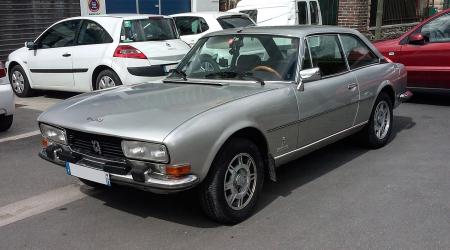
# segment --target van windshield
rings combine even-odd
[[[127,20],[123,20],[120,42],[124,43],[133,42],[155,41],[177,39],[178,37],[174,23],[171,18],[157,17],[152,17],[147,19]]]
[[[217,19],[217,20],[223,29],[240,28],[249,26],[253,26],[255,25],[249,17],[245,16],[238,15],[234,15],[232,16],[222,17]]]

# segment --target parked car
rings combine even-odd
[[[240,0],[235,8],[228,11],[233,12],[238,12],[248,14],[258,25],[263,26],[296,25],[322,25],[322,16],[320,6],[318,0],[279,0],[275,1],[271,0]]]
[[[174,19],[178,30],[180,34],[180,38],[187,43],[192,47],[197,41],[199,39],[205,34],[225,29],[246,27],[255,25],[255,22],[246,14],[239,13],[221,12],[194,12],[190,13],[185,13],[173,15],[172,16]]]
[[[15,108],[14,95],[10,85],[7,76],[6,78],[7,73],[5,68],[2,62],[0,62],[0,132],[8,130],[11,126],[13,122],[13,117]]]
[[[68,173],[79,178],[88,185],[126,185],[160,193],[176,192],[198,186],[201,206],[209,217],[223,223],[236,223],[250,216],[260,195],[266,174],[275,180],[275,167],[296,159],[314,150],[354,133],[360,132],[361,139],[371,148],[380,148],[388,142],[393,126],[393,109],[410,96],[406,89],[406,70],[401,64],[387,62],[365,37],[358,32],[347,28],[312,26],[281,26],[273,28],[253,27],[240,30],[226,30],[209,34],[200,39],[175,70],[163,83],[149,83],[84,94],[59,103],[39,116],[38,121],[43,137],[44,148],[39,155],[44,159],[65,167]],[[225,48],[234,56],[230,62],[216,61],[202,52]],[[260,50],[265,50],[266,57],[260,57]],[[204,67],[206,62],[214,67]]]
[[[105,15],[101,16],[78,17],[66,19],[56,23],[46,30],[33,42],[26,43],[26,47],[17,50],[9,55],[7,66],[12,87],[15,93],[21,97],[29,96],[34,89],[57,90],[80,92],[84,92],[106,88],[123,84],[132,84],[161,78],[167,74],[169,70],[174,68],[190,48],[187,44],[180,40],[173,19],[165,16],[147,15]]]
[[[419,24],[408,32],[407,32],[398,39],[376,42],[375,45],[384,56],[395,62],[404,64],[408,73],[408,88],[414,90],[429,90],[433,91],[450,90],[450,8],[433,16]]]

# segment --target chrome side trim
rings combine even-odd
[[[307,149],[320,143],[328,140],[338,136],[345,133],[362,126],[366,125],[368,122],[369,121],[364,121],[366,122],[361,123],[346,129],[329,136],[321,139],[317,141],[299,148],[286,153],[275,157],[275,160],[277,160],[294,153]]]

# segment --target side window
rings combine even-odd
[[[303,60],[302,67],[303,70],[313,68],[312,61],[309,49],[308,43],[306,41],[305,45],[305,49],[304,56]]]
[[[38,48],[42,49],[49,48],[57,48],[62,47],[73,46],[75,42],[75,35],[77,30],[79,26],[80,20],[72,20],[57,24],[45,32],[39,39],[37,43]]]
[[[339,45],[339,40],[337,35],[320,35],[314,36],[307,37],[307,42],[310,49],[313,67],[317,67],[320,69],[322,76],[327,76],[337,74],[344,72],[348,70],[346,64],[344,57]]]
[[[319,18],[318,7],[317,2],[310,2],[311,21],[311,24],[319,24]]]
[[[305,2],[297,2],[298,14],[298,22],[300,25],[304,24],[308,24],[308,16],[307,3]]]
[[[78,38],[77,44],[81,45],[100,44],[106,43],[110,43],[112,42],[112,38],[111,37],[106,30],[105,30],[98,24],[94,22],[90,21],[83,21],[83,22]]]
[[[379,62],[379,58],[371,51],[367,45],[358,38],[351,35],[341,35],[341,39],[343,47],[344,53],[348,61],[350,68],[353,69],[373,64]]]
[[[428,38],[430,43],[437,42],[450,42],[450,14],[446,14],[431,21],[424,25],[421,30],[421,33]]]
[[[180,35],[193,35],[202,33],[208,30],[209,28],[208,24],[207,23],[203,18],[197,17],[176,17],[175,20],[176,25],[178,30],[179,30]]]

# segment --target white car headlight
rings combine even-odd
[[[140,160],[145,160],[157,162],[162,163],[169,163],[169,157],[167,149],[164,145],[145,142],[133,141],[127,141],[123,140],[121,144],[122,144],[122,148],[124,155],[128,158]]]
[[[56,143],[67,145],[67,139],[65,131],[61,129],[51,126],[44,124],[40,124],[40,129],[43,137],[47,138],[47,139]]]

